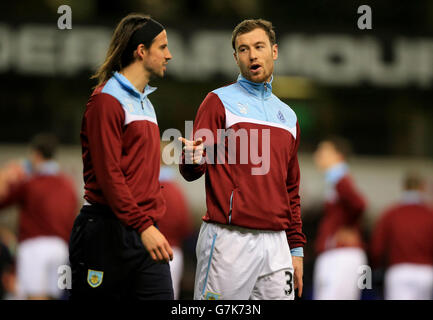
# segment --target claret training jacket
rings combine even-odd
[[[302,248],[306,241],[302,228],[299,191],[300,173],[297,154],[300,130],[296,115],[290,107],[278,99],[272,92],[271,81],[267,83],[255,83],[247,80],[240,75],[236,83],[215,90],[209,93],[200,106],[194,124],[194,139],[203,138],[205,150],[205,162],[201,165],[187,164],[183,154],[179,170],[186,180],[191,181],[197,179],[205,172],[207,214],[203,217],[204,221],[262,230],[285,230],[290,248]]]

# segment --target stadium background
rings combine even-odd
[[[396,2],[392,1],[272,1],[256,0],[220,1],[181,0],[177,1],[151,0],[134,0],[111,2],[96,0],[54,0],[22,1],[0,3],[0,166],[12,159],[25,159],[27,151],[27,143],[34,134],[47,131],[55,133],[62,143],[59,159],[63,169],[74,177],[79,193],[83,192],[81,153],[79,139],[82,113],[94,82],[88,78],[103,59],[114,25],[128,12],[146,12],[168,28],[169,47],[174,57],[168,66],[167,78],[150,83],[160,88],[151,96],[156,111],[161,132],[172,127],[185,133],[185,120],[193,120],[198,106],[208,92],[237,79],[237,69],[232,57],[231,31],[243,18],[260,17],[272,21],[276,29],[280,52],[274,83],[274,92],[297,113],[301,128],[300,154],[302,210],[304,229],[309,241],[305,251],[305,299],[311,297],[311,281],[314,262],[313,242],[321,211],[324,189],[323,175],[314,167],[311,156],[317,143],[328,134],[342,135],[352,142],[356,154],[350,161],[352,172],[361,190],[369,201],[364,221],[366,240],[379,213],[400,196],[402,177],[406,171],[416,169],[429,179],[429,199],[433,204],[433,108],[433,1]],[[178,176],[177,180],[182,185],[194,215],[196,229],[205,211],[204,178],[190,184]],[[185,268],[181,298],[191,299],[193,289],[195,236],[185,243]],[[72,9],[72,30],[59,30],[57,26],[57,7],[67,3]],[[373,30],[359,30],[357,7],[367,3],[372,7]],[[0,213],[0,227],[16,231],[17,211],[13,208]],[[363,295],[365,299],[377,297],[376,287]]]

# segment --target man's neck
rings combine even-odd
[[[149,76],[142,66],[137,63],[133,63],[122,69],[119,73],[126,77],[137,90],[142,93],[144,92],[144,89],[147,85],[149,81]]]

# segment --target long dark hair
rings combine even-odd
[[[136,13],[131,13],[122,19],[118,24],[112,36],[105,60],[95,73],[91,77],[91,79],[97,79],[98,83],[95,87],[100,85],[109,79],[114,71],[119,71],[131,63],[133,59],[133,52],[124,52],[131,37],[136,30],[144,26],[150,18],[150,16]]]

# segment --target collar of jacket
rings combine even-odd
[[[34,174],[43,175],[55,175],[59,173],[59,166],[57,162],[53,160],[48,160],[43,162],[35,169]]]
[[[137,90],[127,78],[118,72],[115,72],[113,76],[121,85],[124,89],[141,100],[144,100],[149,94],[153,92],[157,89],[156,87],[152,87],[148,85],[144,88],[144,92],[142,93]]]
[[[272,86],[271,84],[273,80],[273,74],[271,77],[270,81],[268,82],[257,83],[250,81],[245,78],[240,74],[238,77],[237,82],[245,89],[251,94],[255,96],[260,99],[265,99],[269,98],[272,94]]]
[[[404,191],[401,197],[401,203],[406,204],[422,204],[423,202],[423,195],[420,191],[412,190],[406,190],[408,191]]]

